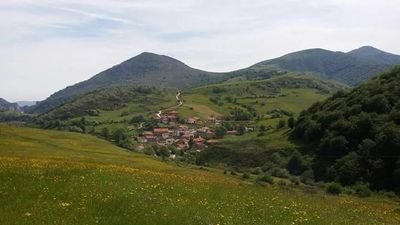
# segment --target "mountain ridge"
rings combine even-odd
[[[168,56],[148,52],[144,52],[121,63],[99,73],[89,79],[67,87],[53,94],[45,100],[29,108],[28,111],[43,113],[63,104],[68,101],[72,100],[77,95],[98,89],[132,83],[138,85],[157,87],[181,88],[189,88],[227,80],[234,77],[245,76],[250,79],[266,79],[290,72],[296,72],[311,73],[321,78],[335,81],[354,86],[361,84],[373,76],[386,70],[392,66],[398,61],[400,64],[400,56],[389,53],[370,47],[365,46],[347,53],[341,52],[336,52],[320,48],[308,49],[287,54],[283,56],[257,63],[247,68],[235,71],[223,73],[217,73],[205,71],[193,68],[178,60]],[[388,63],[382,63],[382,60],[388,60]],[[381,55],[385,55],[383,59],[378,58]]]

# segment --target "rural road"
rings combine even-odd
[[[178,103],[179,104],[173,107],[177,107],[177,108],[183,105],[183,103],[180,99],[181,94],[181,90],[178,90],[178,91],[175,97],[176,97],[176,99]],[[161,110],[157,112],[156,115],[158,118],[161,118],[162,110]],[[173,108],[172,106],[171,108]]]

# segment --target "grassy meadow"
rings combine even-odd
[[[156,159],[140,154],[129,152],[94,137],[82,134],[0,125],[0,212],[1,224],[134,224],[142,225],[153,224],[221,224],[370,224],[400,224],[400,204],[388,201],[341,196],[337,197],[320,194],[305,193],[300,190],[272,185],[256,185],[242,180],[234,176],[224,175],[218,170],[208,170],[162,162]]]

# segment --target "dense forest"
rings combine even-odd
[[[304,139],[306,143],[315,147],[315,157],[312,164],[316,180],[333,181],[338,182],[344,185],[353,185],[361,182],[373,189],[385,189],[399,191],[400,183],[400,66],[395,68],[374,78],[367,83],[349,92],[339,92],[323,102],[316,103],[308,109],[302,112],[297,121],[293,132],[293,136]]]

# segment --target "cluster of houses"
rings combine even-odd
[[[216,135],[214,131],[205,125],[205,122],[201,121],[200,117],[191,117],[186,120],[183,124],[178,123],[179,119],[177,111],[171,111],[162,116],[161,113],[156,114],[155,118],[158,122],[160,126],[152,130],[154,131],[144,131],[141,135],[137,137],[137,141],[143,145],[148,144],[156,144],[160,146],[168,146],[173,145],[179,150],[186,150],[192,147],[196,148],[198,150],[202,150],[208,147],[208,145],[214,144],[218,142],[218,140],[214,139]],[[221,120],[218,120],[213,117],[209,117],[207,121],[217,124],[221,122]]]

